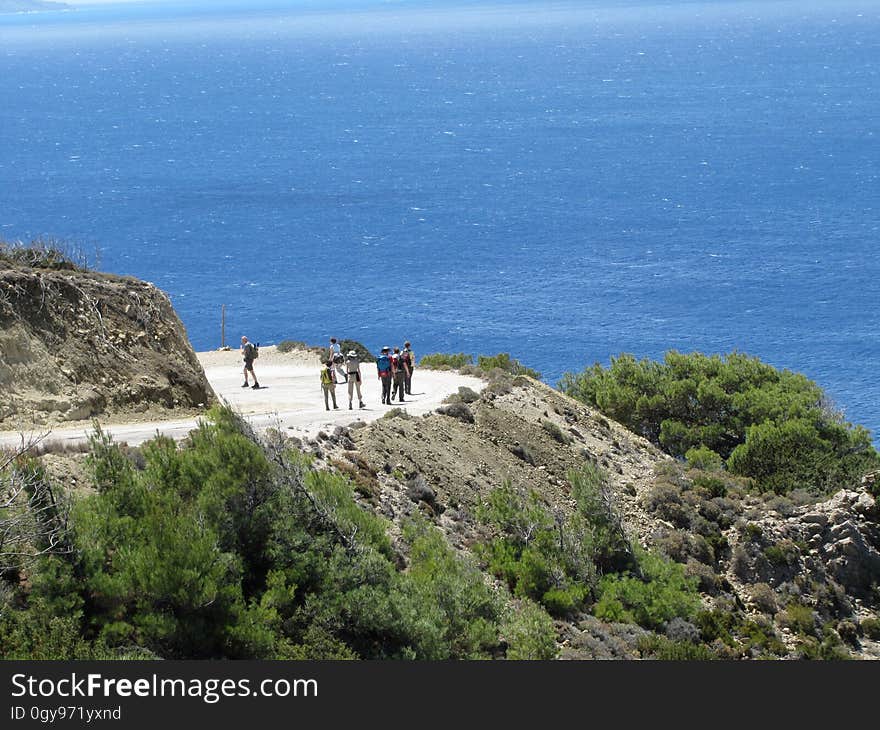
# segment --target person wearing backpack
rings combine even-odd
[[[415,357],[411,347],[411,343],[406,340],[401,354],[404,358],[406,367],[405,384],[405,391],[406,395],[411,395],[411,387],[412,373],[415,363]]]
[[[253,379],[253,384],[252,389],[259,389],[260,387],[254,371],[253,364],[259,353],[258,346],[248,340],[247,336],[241,336],[241,352],[244,364],[243,370],[244,378],[243,388],[249,387],[249,372]]]
[[[407,374],[407,370],[405,361],[399,347],[395,347],[394,352],[391,357],[393,385],[391,400],[397,400],[402,403],[404,402],[405,379]]]
[[[335,387],[336,383],[334,371],[334,365],[332,360],[328,360],[325,367],[321,370],[320,380],[324,398],[326,410],[330,411],[328,395],[332,397],[333,409],[338,409],[335,394]]]
[[[348,383],[349,409],[353,409],[353,395],[356,388],[360,408],[366,407],[363,401],[361,391],[361,376],[359,359],[356,351],[353,350],[348,352],[346,360],[346,378]]]
[[[348,377],[346,372],[343,368],[343,363],[345,362],[345,358],[341,351],[341,346],[335,337],[330,339],[329,353],[329,358],[332,362],[336,370],[343,379],[347,383]]]
[[[376,361],[378,376],[381,382],[382,392],[382,404],[391,405],[391,399],[392,368],[390,356],[390,347],[386,346],[382,348],[381,353]]]

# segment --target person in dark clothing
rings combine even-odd
[[[390,348],[386,346],[382,348],[381,353],[376,362],[377,364],[378,377],[381,381],[382,395],[382,404],[386,404],[390,405],[391,401],[392,367],[390,357]]]
[[[259,389],[260,387],[254,371],[253,364],[256,354],[256,347],[250,342],[246,336],[241,336],[241,352],[244,364],[243,370],[244,378],[244,382],[241,387],[249,387],[249,372],[253,379],[253,384],[252,389]]]
[[[395,347],[394,352],[391,357],[393,385],[391,399],[392,401],[396,399],[402,403],[404,402],[405,380],[407,373],[406,365],[399,347]]]
[[[401,353],[404,358],[406,366],[405,385],[405,391],[406,395],[411,395],[411,389],[412,373],[415,363],[415,359],[414,354],[411,348],[411,343],[407,340]]]

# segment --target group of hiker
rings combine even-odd
[[[381,382],[381,403],[389,405],[396,399],[400,403],[405,402],[405,395],[411,395],[412,372],[415,364],[415,357],[412,351],[410,341],[405,341],[403,348],[384,346],[376,360],[377,376]],[[353,408],[354,392],[357,392],[359,408],[365,408],[361,390],[362,375],[360,358],[356,350],[351,350],[346,354],[342,353],[340,344],[336,338],[331,338],[326,362],[321,374],[321,384],[324,396],[325,408],[330,411],[329,403],[332,398],[334,410],[338,408],[335,392],[335,385],[339,382],[336,378],[337,372],[348,385],[349,409]]]
[[[353,409],[355,392],[360,409],[366,407],[361,390],[362,377],[360,356],[356,350],[350,350],[347,354],[343,354],[339,340],[331,338],[320,377],[326,410],[330,410],[331,399],[333,409],[338,409],[335,390],[337,384],[341,382],[348,384],[349,409]],[[394,401],[404,404],[406,395],[411,395],[412,372],[415,365],[415,358],[410,341],[405,341],[403,348],[384,346],[376,360],[377,376],[381,383],[381,403],[389,405]],[[246,336],[241,337],[241,354],[244,362],[242,387],[260,388],[253,365],[259,351],[258,346],[248,340]]]

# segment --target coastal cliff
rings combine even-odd
[[[0,407],[0,429],[83,420],[100,415],[199,410],[213,402],[214,397],[185,332],[167,296],[153,285],[136,279],[93,272],[37,257],[27,263],[4,256],[0,248],[0,386],[5,394]]]

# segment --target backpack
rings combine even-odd
[[[254,360],[258,358],[259,354],[259,345],[251,342],[247,342],[244,347],[244,359]]]
[[[321,370],[321,381],[322,385],[328,385],[333,383],[333,378],[332,371],[326,367]]]
[[[337,353],[335,353],[332,358],[332,362],[339,364],[344,362],[345,358],[341,352]]]
[[[357,356],[353,357],[349,357],[346,361],[346,369],[349,375],[350,374],[357,372],[359,365],[359,360]]]
[[[386,372],[391,370],[391,364],[389,359],[387,355],[382,354],[376,359],[377,368],[379,372]]]
[[[253,359],[257,359],[259,356],[259,343],[255,343],[257,344],[253,344]]]
[[[400,357],[401,362],[411,369],[412,365],[412,360],[411,356],[410,351],[405,350],[401,352]]]

